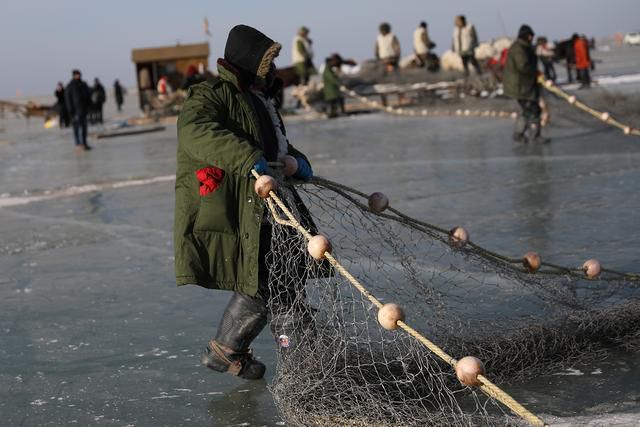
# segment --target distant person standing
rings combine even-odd
[[[310,30],[303,25],[298,31],[293,40],[292,53],[292,61],[301,84],[307,85],[311,75],[317,74],[313,62],[313,56],[312,41],[309,37]]]
[[[458,54],[461,58],[464,69],[465,76],[469,76],[469,63],[471,63],[478,74],[482,74],[479,63],[475,57],[475,49],[478,45],[478,40],[475,28],[472,24],[468,24],[464,15],[458,15],[455,19],[455,23],[453,35],[453,44],[452,48],[453,52]]]
[[[578,34],[574,34],[571,38],[565,41],[558,43],[558,46],[562,46],[563,56],[565,60],[566,67],[567,79],[568,83],[573,83],[573,73],[575,69],[575,56],[574,41]]]
[[[59,127],[62,128],[69,127],[70,123],[69,114],[66,105],[65,95],[65,91],[64,86],[62,82],[58,82],[56,89],[54,94],[57,100],[55,108],[59,118]]]
[[[379,25],[379,33],[376,40],[375,49],[375,57],[385,65],[386,72],[390,72],[395,71],[398,67],[401,53],[400,44],[396,36],[392,33],[390,24],[384,22]]]
[[[66,106],[71,117],[73,127],[75,144],[77,150],[90,150],[91,148],[87,143],[87,117],[91,104],[91,95],[89,87],[81,78],[81,72],[77,69],[72,71],[72,79],[68,84],[65,90],[65,96]]]
[[[509,49],[507,56],[503,81],[505,94],[517,100],[522,109],[522,114],[517,122],[513,137],[516,142],[528,142],[527,131],[533,132],[533,141],[547,143],[551,140],[541,137],[541,117],[542,111],[540,105],[540,89],[537,79],[538,70],[536,54],[532,44],[534,33],[529,25],[522,25],[519,31],[518,36]]]
[[[158,81],[157,85],[157,89],[158,99],[165,100],[169,98],[173,91],[173,89],[170,84],[166,75],[162,75]]]
[[[90,117],[90,122],[93,124],[103,124],[103,106],[106,101],[106,92],[103,85],[101,83],[98,78],[94,78],[94,85],[91,91],[91,95],[92,113]]]
[[[536,53],[539,59],[543,66],[544,70],[545,79],[550,80],[554,82],[556,81],[556,74],[553,62],[554,60],[555,52],[553,43],[549,42],[546,37],[538,37],[536,41]]]
[[[121,85],[118,79],[116,79],[114,83],[114,96],[118,112],[122,112],[122,106],[124,102],[124,94],[126,93],[126,89]]]
[[[146,67],[140,69],[138,73],[138,87],[141,94],[141,107],[144,111],[148,113],[151,109],[151,100],[154,96],[153,85],[152,85],[150,69]]]
[[[590,71],[592,64],[589,49],[589,43],[584,35],[579,37],[577,34],[573,36],[573,43],[577,80],[581,83],[580,88],[589,88],[591,83]]]
[[[429,58],[430,49],[436,45],[431,42],[428,34],[427,27],[427,23],[423,21],[419,24],[418,28],[414,31],[413,40],[414,52],[416,56],[417,64],[421,68],[426,66]]]
[[[337,73],[343,62],[339,54],[334,54],[326,59],[325,66],[322,77],[323,77],[323,90],[324,100],[329,107],[329,118],[333,118],[345,113],[344,99],[340,89],[341,83]]]

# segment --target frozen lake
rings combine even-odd
[[[275,363],[275,353],[268,329],[256,339],[255,352],[268,366],[266,381],[250,382],[210,372],[199,364],[200,353],[214,332],[229,294],[174,285],[172,235],[176,134],[175,125],[159,133],[91,141],[94,151],[75,154],[70,130],[44,130],[39,119],[28,124],[11,116],[0,121],[0,194],[0,252],[0,415],[6,425],[279,425],[280,421],[267,388]],[[612,269],[638,271],[640,191],[640,138],[632,138],[589,119],[566,118],[559,112],[549,133],[554,141],[549,145],[516,145],[511,142],[512,121],[480,118],[401,118],[379,114],[326,121],[295,121],[288,125],[290,141],[309,156],[317,174],[367,192],[382,191],[389,195],[393,205],[411,215],[445,227],[464,225],[477,243],[512,256],[536,249],[548,260],[577,266],[593,256]],[[608,413],[602,424],[632,425],[640,408],[640,359],[637,354],[616,351],[597,364],[581,366],[507,389],[534,412],[562,417],[583,416],[577,423]],[[135,113],[134,98],[129,97],[126,111],[119,117],[110,103],[105,115],[113,120]],[[32,194],[46,197],[41,200],[26,200]]]

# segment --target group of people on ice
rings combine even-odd
[[[465,75],[469,76],[469,63],[473,66],[478,74],[482,73],[480,65],[475,56],[475,49],[478,45],[478,40],[475,28],[472,24],[468,24],[464,15],[456,16],[452,44],[453,51],[460,56],[464,69]],[[329,108],[329,117],[336,117],[339,112],[344,113],[344,100],[340,91],[340,82],[339,78],[340,68],[345,62],[339,54],[333,54],[325,59],[325,67],[322,75],[324,100]],[[299,83],[303,85],[308,84],[310,77],[317,73],[313,60],[313,55],[312,41],[309,37],[310,30],[303,26],[298,31],[293,41],[292,52],[292,62],[299,79]],[[379,25],[379,29],[374,48],[374,55],[377,60],[384,65],[386,72],[393,72],[399,68],[401,56],[401,49],[399,40],[393,32],[389,23],[384,22]],[[416,67],[426,68],[430,71],[438,71],[440,67],[438,58],[432,51],[436,46],[429,36],[427,22],[421,21],[413,34],[413,48]]]
[[[81,72],[77,69],[72,71],[72,78],[66,86],[59,82],[54,93],[56,100],[55,108],[58,115],[60,128],[73,126],[75,144],[77,149],[86,151],[92,149],[87,143],[87,125],[103,124],[103,107],[107,98],[105,89],[98,78],[94,78],[94,84],[91,88],[82,78]],[[124,100],[125,89],[117,78],[114,83],[114,95],[118,111],[121,111]]]
[[[481,74],[481,68],[475,56],[475,50],[478,46],[478,38],[474,25],[467,23],[465,15],[459,15],[455,17],[452,41],[452,50],[461,58],[465,74],[469,76],[469,63],[473,66],[477,73]],[[392,72],[399,68],[401,57],[401,48],[399,40],[393,32],[389,23],[384,22],[379,25],[379,30],[374,49],[374,56],[384,65],[387,72]],[[436,46],[429,36],[426,22],[422,20],[413,33],[413,52],[415,60],[414,65],[418,67],[425,67],[431,71],[439,71],[439,65],[438,58],[432,51]]]
[[[545,78],[555,82],[557,77],[554,62],[559,59],[566,59],[568,78],[571,83],[574,69],[582,88],[591,86],[590,71],[594,65],[590,57],[590,44],[584,35],[574,34],[570,40],[561,43],[557,46],[548,41],[546,37],[538,37],[534,47],[534,54],[544,70]],[[475,26],[467,21],[464,15],[455,16],[451,50],[459,59],[465,76],[469,76],[471,66],[479,76],[483,71],[476,54],[479,42]],[[322,75],[324,100],[329,112],[329,117],[334,117],[344,110],[344,100],[340,91],[340,69],[344,61],[337,53],[325,59],[325,69]],[[384,22],[379,25],[374,50],[375,58],[382,64],[387,73],[398,71],[401,60],[401,45],[399,39],[393,32],[390,23]],[[300,84],[304,85],[308,84],[310,77],[316,73],[313,61],[313,50],[308,27],[301,27],[293,40],[292,57],[295,71],[298,75]],[[432,52],[436,45],[429,36],[427,24],[423,20],[413,32],[413,66],[426,68],[430,71],[438,71],[440,67],[439,58]],[[492,61],[500,68],[500,76],[505,68],[508,48],[499,53],[499,59]]]
[[[99,78],[95,78],[93,86],[87,86],[89,95],[87,101],[87,119],[89,124],[103,124],[103,108],[107,98],[106,91]],[[56,107],[60,123],[60,127],[69,127],[73,118],[69,113],[69,109],[66,105],[70,102],[65,95],[65,91],[70,88],[69,85],[65,86],[62,82],[58,82],[54,94],[56,98]],[[113,93],[118,111],[121,111],[126,90],[120,83],[118,79],[116,79],[113,86]]]
[[[573,72],[575,71],[576,79],[580,84],[580,88],[588,88],[591,84],[590,72],[594,67],[594,63],[591,58],[590,51],[593,42],[589,41],[585,35],[579,35],[576,33],[568,40],[558,43],[558,46],[551,42],[545,37],[538,37],[536,43],[536,53],[543,67],[544,71],[545,79],[555,82],[557,77],[554,65],[555,60],[561,58],[566,61],[566,65],[567,77],[569,82],[573,82]]]

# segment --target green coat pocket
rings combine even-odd
[[[221,181],[217,182],[211,191],[202,191],[203,185],[200,186],[200,194],[205,194],[200,196],[200,203],[194,225],[194,232],[210,231],[224,233],[237,234],[239,226],[238,221],[237,200],[230,200],[235,198],[234,180],[229,177],[228,174],[224,174]]]

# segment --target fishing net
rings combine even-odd
[[[318,179],[294,189],[281,181],[277,194],[283,206],[312,234],[321,233],[329,238],[335,258],[369,294],[382,303],[397,303],[406,311],[406,323],[455,358],[473,355],[485,362],[486,378],[501,386],[550,372],[578,359],[596,357],[607,347],[622,345],[634,349],[640,346],[640,293],[638,276],[604,270],[596,280],[586,279],[583,271],[544,263],[536,273],[529,272],[518,259],[506,258],[468,242],[453,242],[447,230],[410,218],[391,208],[379,214],[368,209],[366,195],[330,181]],[[270,390],[287,425],[323,426],[330,425],[518,425],[524,422],[506,407],[478,388],[461,385],[450,362],[435,354],[418,339],[404,330],[385,330],[377,320],[378,307],[341,272],[326,261],[316,261],[307,253],[307,238],[294,228],[283,210],[270,201],[273,232],[268,260],[272,329],[278,341],[278,368]]]

